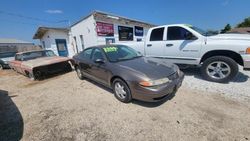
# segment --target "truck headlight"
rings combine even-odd
[[[168,78],[161,78],[163,79],[153,80],[147,81],[143,81],[139,83],[140,85],[146,87],[150,87],[159,85],[164,84],[170,81]]]
[[[5,61],[2,63],[7,64],[8,64],[8,61]]]

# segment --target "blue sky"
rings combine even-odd
[[[250,12],[249,8],[250,4],[250,0],[125,0],[121,1],[117,0],[43,0],[1,0],[0,5],[0,38],[15,38],[33,42],[38,42],[31,39],[39,25],[40,26],[67,26],[68,22],[55,23],[59,21],[68,20],[72,23],[87,15],[94,10],[99,10],[131,18],[140,20],[159,25],[163,24],[184,23],[195,25],[204,29],[212,29],[217,30],[223,28],[228,23],[234,26],[245,18],[250,16]]]

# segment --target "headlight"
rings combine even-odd
[[[140,82],[140,86],[141,85],[145,87],[150,87],[160,85],[166,83],[170,81],[168,78],[164,78],[156,80],[144,81]]]
[[[250,54],[250,48],[249,46],[246,50],[246,54]]]
[[[4,61],[4,64],[8,64],[8,61]]]

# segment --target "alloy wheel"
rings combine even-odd
[[[220,61],[215,61],[217,62],[213,62],[209,64],[206,70],[208,75],[209,75],[209,77],[216,79],[223,79],[227,77],[231,73],[231,69],[229,65],[227,63]]]
[[[124,86],[119,82],[115,83],[115,91],[118,97],[122,99],[125,99],[127,95],[127,93]]]

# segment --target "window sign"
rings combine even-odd
[[[133,28],[132,27],[118,26],[119,40],[120,41],[133,41]]]
[[[143,27],[135,26],[135,36],[143,36],[144,32],[143,31]]]
[[[96,31],[98,36],[114,36],[114,25],[113,24],[98,22],[96,22]]]

